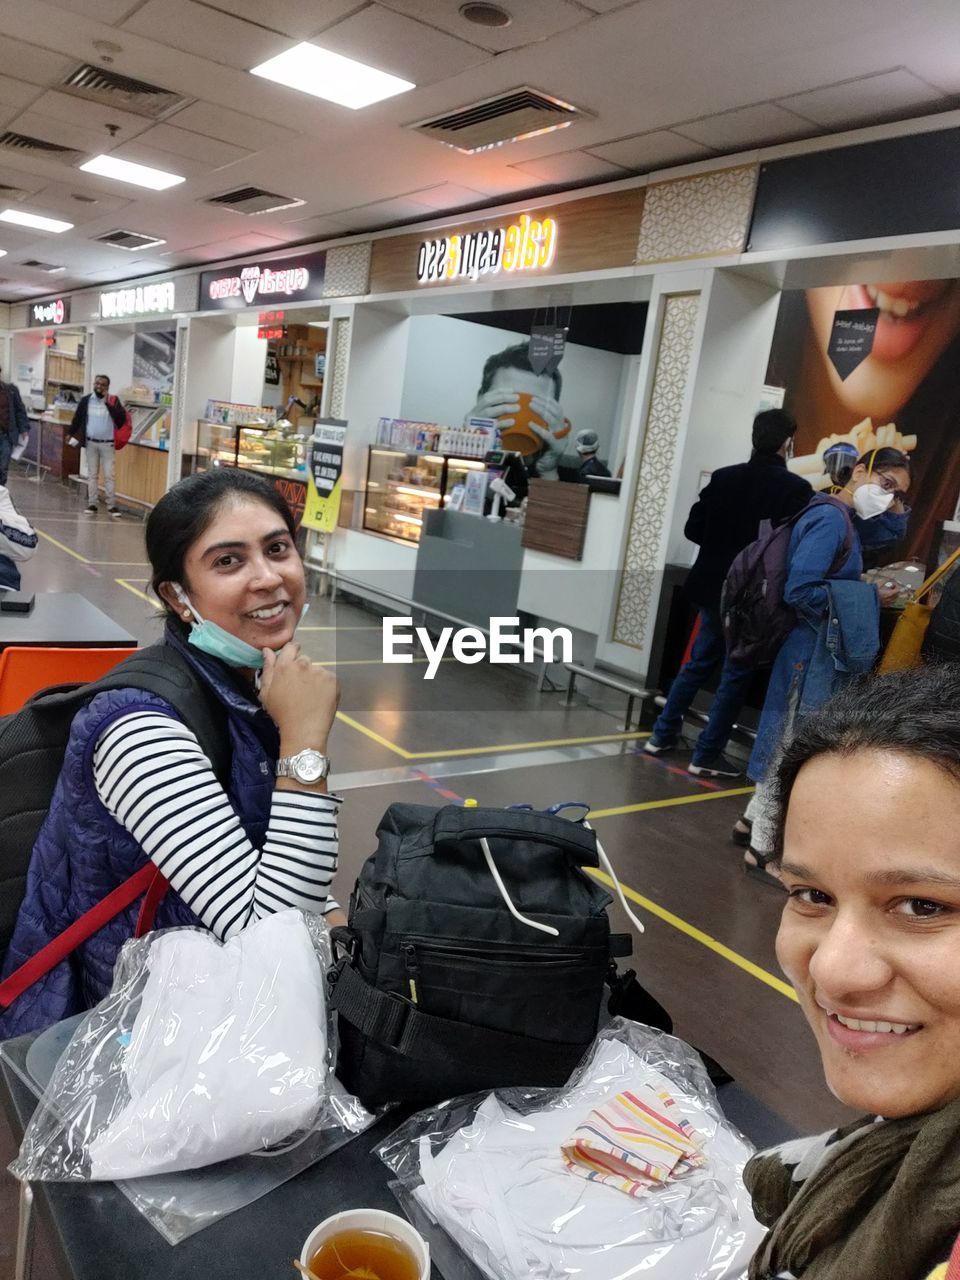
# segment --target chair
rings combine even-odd
[[[36,691],[55,685],[96,680],[137,649],[133,648],[68,648],[12,646],[0,651],[0,716],[19,710]]]

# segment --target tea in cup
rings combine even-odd
[[[430,1280],[429,1247],[421,1235],[402,1217],[378,1210],[360,1209],[335,1214],[317,1226],[304,1244],[300,1260],[318,1280],[409,1280]]]

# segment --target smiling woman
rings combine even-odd
[[[328,891],[337,866],[337,797],[327,794],[327,742],[339,696],[334,674],[312,665],[293,639],[305,602],[304,576],[290,512],[268,481],[242,471],[219,469],[184,479],[161,499],[147,521],[147,545],[154,589],[167,609],[164,641],[150,652],[154,682],[171,690],[171,701],[137,683],[96,693],[73,719],[63,770],[32,854],[26,893],[3,969],[10,974],[145,866],[155,868],[154,889],[162,893],[155,926],[201,925],[225,940],[256,919],[289,906],[325,914],[331,923],[346,922]],[[135,900],[66,960],[27,988],[0,1019],[0,1039],[38,1029],[94,1004],[109,989],[118,948],[135,932],[141,903]],[[205,707],[200,734],[177,711],[173,690],[190,691],[192,705]]]
[[[878,1280],[923,1280],[945,1261],[960,1228],[960,668],[948,665],[877,678],[847,690],[802,726],[786,751],[780,771],[780,868],[788,896],[777,940],[777,952],[818,1042],[827,1084],[840,1100],[869,1114],[844,1130],[761,1154],[749,1163],[745,1175],[758,1217],[772,1228],[750,1267],[751,1280],[793,1275],[809,1280],[845,1280],[856,1275]]]

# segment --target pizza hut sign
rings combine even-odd
[[[28,318],[29,326],[58,326],[70,320],[70,299],[58,298],[47,302],[38,302],[31,305]]]
[[[279,259],[204,272],[201,276],[200,305],[201,310],[222,309],[242,309],[273,301],[287,302],[322,298],[323,292],[325,253],[320,252],[297,258]]]

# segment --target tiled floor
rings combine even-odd
[[[797,1129],[811,1133],[848,1117],[822,1083],[816,1051],[794,1000],[778,972],[772,945],[782,900],[776,891],[742,875],[740,853],[729,842],[729,828],[745,802],[733,785],[723,790],[696,782],[672,761],[655,761],[640,754],[641,739],[621,733],[622,700],[611,693],[567,709],[558,693],[538,693],[535,681],[511,668],[443,664],[433,682],[423,680],[424,666],[382,666],[379,619],[353,604],[316,599],[299,636],[315,661],[336,662],[342,686],[341,715],[331,742],[336,787],[344,791],[341,864],[336,887],[344,902],[363,860],[374,849],[376,824],[389,803],[399,800],[434,805],[471,797],[492,805],[526,801],[539,806],[573,798],[591,803],[600,839],[647,926],[632,959],[641,980],[671,1012],[678,1032],[720,1061],[742,1086]],[[24,571],[29,589],[80,591],[144,643],[159,635],[156,609],[145,597],[148,576],[141,521],[82,517],[79,500],[50,479],[40,486],[13,475],[10,490],[43,535],[40,549]],[[0,1192],[0,1280],[7,1280],[13,1232],[13,1179],[4,1178]],[[50,1261],[38,1254],[33,1275],[48,1280]],[[2,1136],[0,1158],[6,1162],[10,1136]]]

